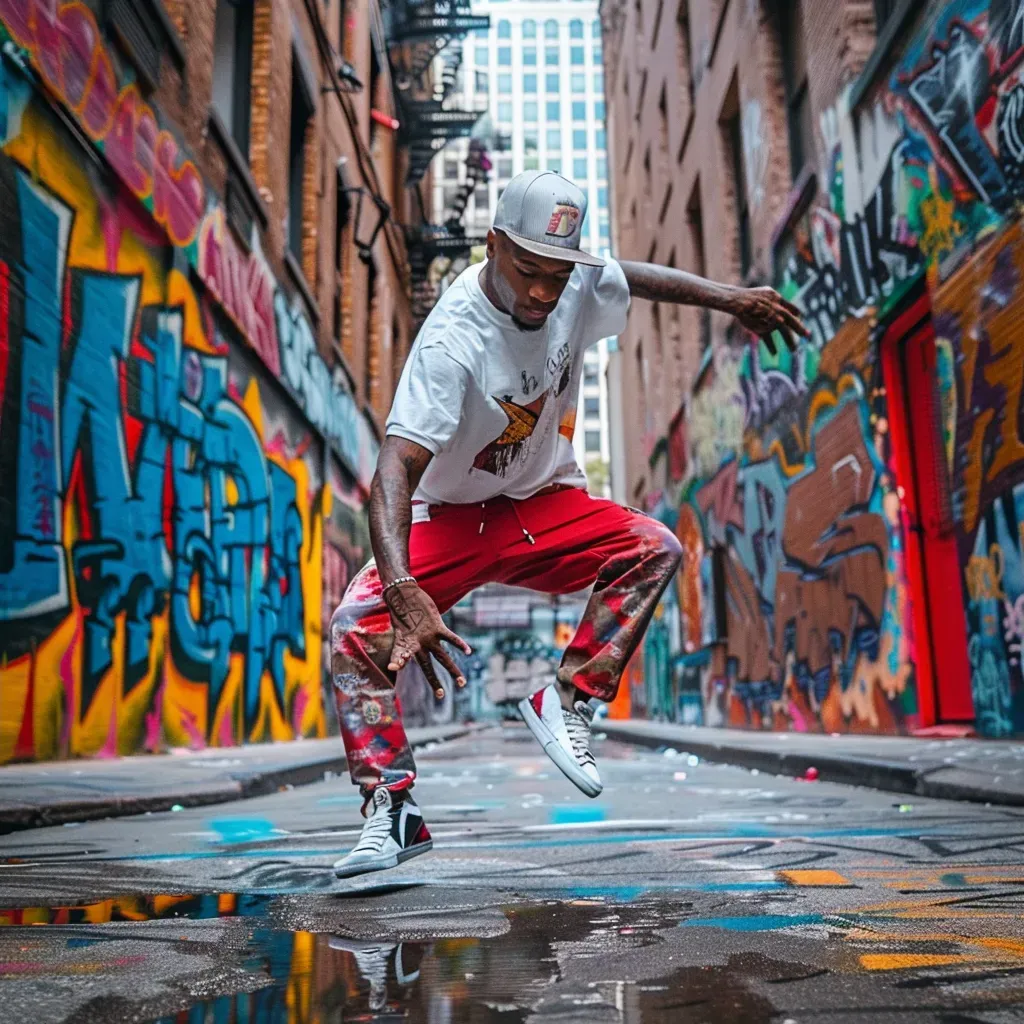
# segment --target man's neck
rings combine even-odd
[[[498,294],[498,290],[495,286],[494,275],[494,266],[493,261],[487,261],[480,276],[480,282],[482,291],[487,299],[495,309],[504,314],[510,315],[510,310],[502,303]]]

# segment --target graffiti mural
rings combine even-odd
[[[191,168],[154,136],[153,181],[126,182],[128,166],[113,155],[123,119],[142,133],[156,131],[152,113],[136,106],[131,118],[119,112],[126,99],[104,85],[108,58],[94,41],[89,82],[75,84],[66,62],[56,87],[80,116],[92,116],[114,178],[89,161],[26,75],[6,58],[0,64],[0,406],[0,461],[7,484],[0,501],[0,760],[126,754],[142,750],[324,735],[327,727],[321,684],[322,566],[337,591],[369,549],[360,515],[366,445],[347,383],[325,370],[303,315],[284,298],[257,252],[243,260],[216,206],[188,221],[180,198]],[[15,29],[11,3],[0,5],[8,29],[46,67],[53,5],[13,4],[25,21]],[[79,4],[60,7],[54,45],[68,45],[92,15]],[[197,274],[189,279],[174,254],[183,245]],[[279,367],[286,389],[266,370]],[[325,517],[332,540],[325,552]]]

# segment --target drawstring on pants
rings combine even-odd
[[[535,539],[523,523],[519,510],[516,503],[512,498],[508,499],[515,518],[525,538],[531,546],[536,544]],[[486,523],[487,501],[481,502],[481,519],[478,534],[483,534]]]

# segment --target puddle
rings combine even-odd
[[[708,916],[690,901],[623,886],[586,889],[523,901],[437,903],[418,889],[381,885],[371,893],[286,896],[243,893],[129,896],[76,905],[0,909],[0,1000],[13,1019],[106,1022],[322,1024],[327,1021],[426,1024],[763,1024],[801,1018],[801,1007],[818,1006],[817,1022],[867,1006],[894,1011],[912,990],[916,1007],[970,1007],[972,1000],[1022,1005],[1021,959],[1006,943],[977,939],[973,956],[963,940],[928,932],[882,935],[879,921],[862,918],[830,927],[831,914]]]

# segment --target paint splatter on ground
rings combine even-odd
[[[664,758],[605,741],[597,749],[607,787],[599,802],[584,801],[554,772],[524,730],[508,727],[440,747],[423,757],[417,794],[435,835],[436,852],[391,872],[337,883],[327,868],[358,836],[359,821],[344,779],[225,807],[34,831],[7,837],[0,867],[0,1020],[113,1022],[127,1020],[424,1021],[481,1023],[660,1024],[698,1022],[1015,1020],[1024,1014],[1024,814],[922,799],[904,813],[891,795],[821,783],[815,786],[701,763],[681,782]]]

